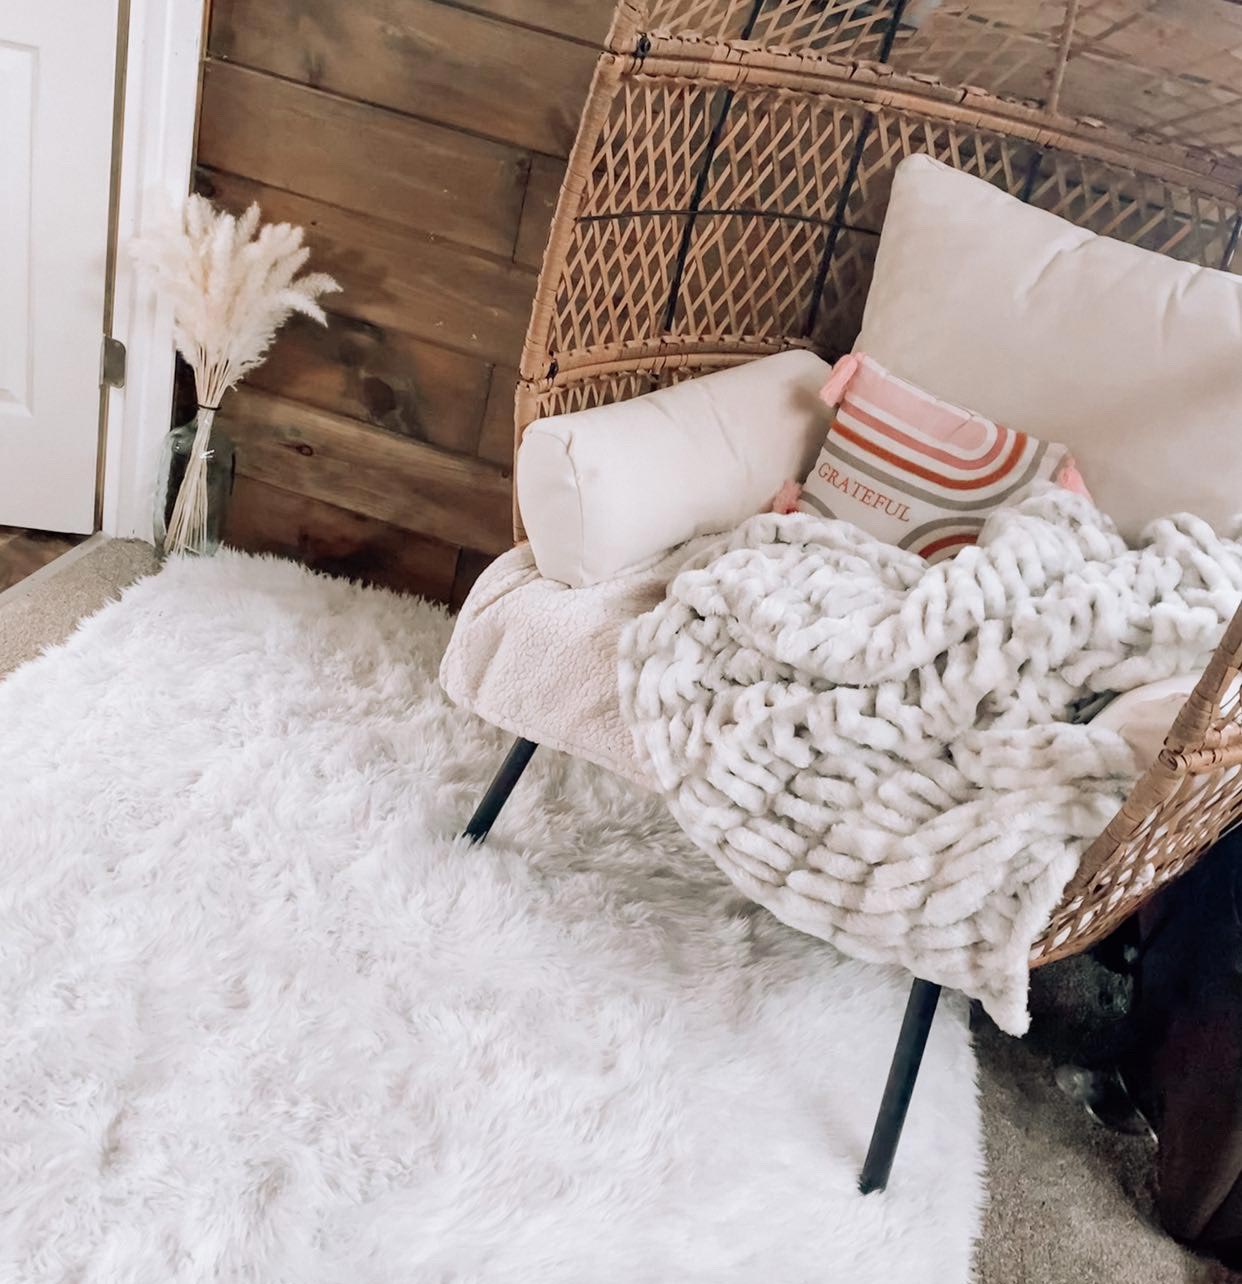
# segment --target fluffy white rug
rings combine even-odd
[[[322,579],[286,563],[225,556],[169,566],[0,687],[0,1279],[28,1284],[223,1284],[662,1284],[959,1283],[967,1280],[983,1185],[974,1066],[960,1007],[941,1010],[889,1192],[864,1199],[854,1186],[904,1001],[903,976],[847,960],[751,906],[681,834],[660,805],[597,769],[539,754],[486,847],[474,849],[454,838],[504,748],[504,739],[443,699],[434,672],[452,622],[439,608]]]

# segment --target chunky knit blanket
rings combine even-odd
[[[1128,548],[1108,519],[1080,497],[1050,487],[988,520],[977,546],[938,566],[875,540],[848,523],[801,515],[760,515],[690,562],[673,580],[663,603],[630,626],[621,641],[621,704],[641,754],[680,824],[742,890],[786,922],[864,960],[891,963],[980,999],[1001,1028],[1017,1034],[1027,1029],[1028,957],[1085,849],[1114,814],[1141,768],[1119,735],[1071,722],[1075,706],[1094,693],[1117,692],[1204,666],[1242,596],[1242,546],[1187,515],[1155,521],[1135,548]]]

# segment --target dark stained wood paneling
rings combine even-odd
[[[586,42],[597,49],[603,46],[610,28],[614,7],[613,0],[466,0],[468,6],[499,18],[510,20],[542,30]]]
[[[449,597],[450,605],[455,609],[459,609],[479,576],[494,559],[491,555],[463,549],[458,562],[456,573]]]
[[[330,272],[345,287],[329,301],[337,311],[492,361],[517,364],[536,282],[528,270],[486,255],[410,233],[385,222],[218,171],[200,170],[198,188],[225,207],[238,212],[257,200],[266,219],[292,222],[305,227],[315,269]]]
[[[517,365],[548,230],[598,47],[611,23],[612,0],[212,0],[198,143],[197,188],[234,212],[257,199],[265,218],[304,226],[313,269],[331,272],[341,283],[327,330],[294,318],[260,368],[225,403],[220,420],[238,442],[240,481],[229,534],[240,547],[283,553],[324,569],[458,603],[488,561],[510,544],[513,404]]]
[[[542,260],[566,167],[563,161],[537,155],[533,160],[514,251],[514,260],[538,272],[542,265]]]
[[[226,63],[210,62],[205,69],[198,157],[201,164],[507,257],[518,233],[530,165],[530,155],[515,148],[344,99]]]
[[[498,554],[512,543],[510,472],[481,460],[441,451],[296,402],[242,386],[224,400],[219,421],[238,446],[238,473],[454,545]]]
[[[266,362],[249,376],[247,383],[291,399],[460,453],[476,453],[490,388],[492,367],[488,363],[413,338],[398,331],[332,313],[327,328],[301,317],[293,319],[272,349]]]
[[[209,54],[343,95],[552,155],[567,156],[594,66],[595,52],[586,45],[429,0],[215,0],[209,38]]]
[[[514,402],[518,376],[517,369],[497,365],[492,372],[486,406],[476,452],[481,458],[503,466],[513,459],[515,436]]]
[[[444,601],[450,600],[458,580],[459,549],[345,509],[275,487],[246,476],[238,476],[225,528],[225,543],[250,551],[271,553],[299,560],[317,570]]]

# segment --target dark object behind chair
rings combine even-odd
[[[1242,830],[1223,838],[1198,865],[1140,912],[1141,957],[1129,1049],[1119,1066],[1134,1098],[1158,1134],[1156,1207],[1165,1228],[1175,1237],[1237,1268],[1242,1267]]]

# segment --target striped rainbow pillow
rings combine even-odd
[[[937,562],[975,542],[988,514],[1017,498],[1034,482],[1049,479],[1090,498],[1067,447],[1033,438],[949,404],[894,376],[865,354],[849,354],[838,361],[820,396],[837,411],[827,439],[801,494],[800,510],[849,521],[877,538]]]

